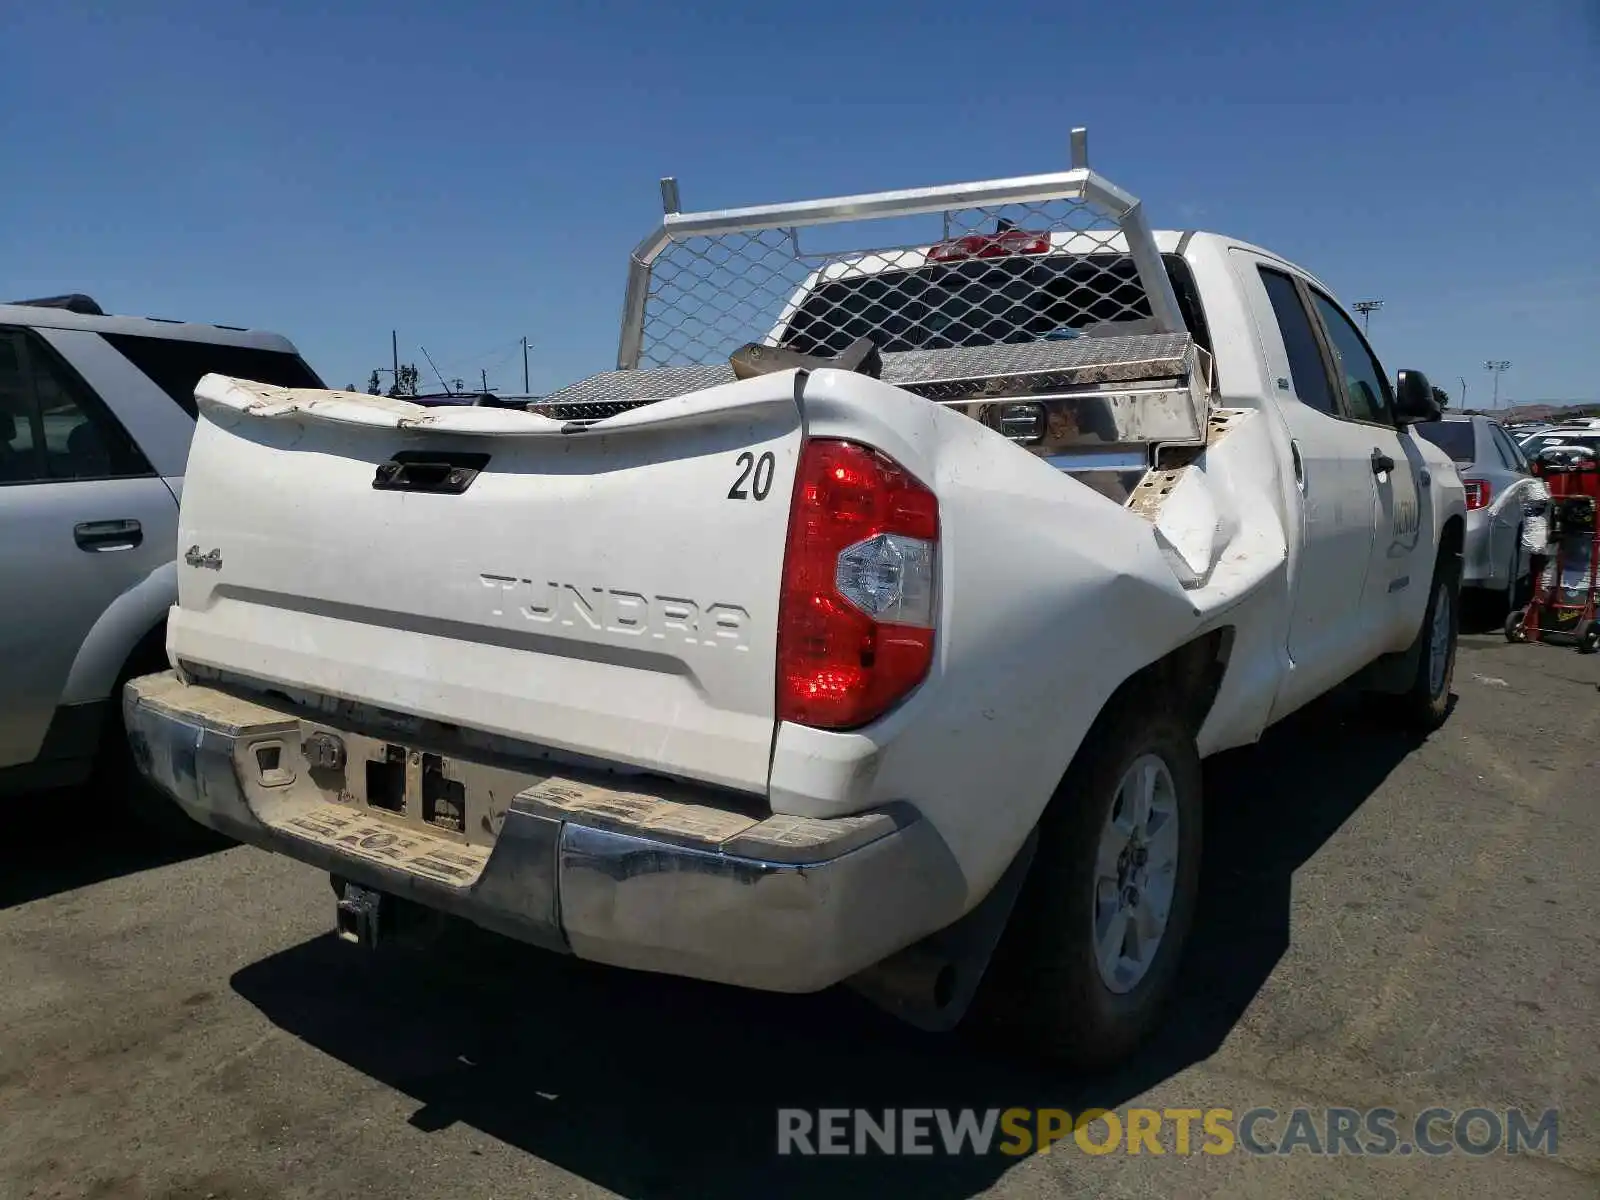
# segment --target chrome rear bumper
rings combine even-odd
[[[960,917],[965,887],[957,864],[931,825],[905,808],[830,820],[738,815],[718,794],[671,785],[661,794],[636,790],[639,780],[532,767],[507,807],[491,844],[478,844],[367,808],[323,774],[305,752],[305,740],[318,732],[360,739],[316,720],[219,690],[183,682],[168,672],[130,681],[122,696],[129,737],[142,771],[195,820],[240,840],[287,855],[363,885],[457,916],[518,939],[599,962],[774,991],[811,992],[844,980]]]

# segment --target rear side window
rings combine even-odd
[[[1416,423],[1413,427],[1418,434],[1442,450],[1454,461],[1460,463],[1476,462],[1475,435],[1473,423],[1465,421],[1428,421]]]
[[[43,475],[42,461],[36,447],[38,422],[20,336],[10,331],[0,330],[0,484],[35,480]]]
[[[155,383],[193,418],[197,415],[194,387],[205,374],[215,373],[280,387],[323,388],[323,383],[298,355],[278,351],[126,334],[102,334],[105,340]]]
[[[1330,416],[1338,415],[1315,332],[1293,281],[1287,274],[1261,267],[1260,274],[1272,306],[1288,358],[1293,388],[1298,399],[1308,406]]]

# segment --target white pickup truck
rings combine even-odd
[[[1201,764],[1355,675],[1402,719],[1431,729],[1449,709],[1465,504],[1455,466],[1408,426],[1438,415],[1432,388],[1418,371],[1389,376],[1325,285],[1284,258],[1216,233],[1151,232],[1138,201],[1088,168],[1077,135],[1072,169],[1048,175],[702,214],[679,213],[671,180],[662,225],[632,255],[618,367],[519,410],[418,407],[401,400],[205,377],[181,506],[178,603],[168,617],[169,672],[133,680],[123,698],[142,768],[198,822],[329,871],[342,935],[371,944],[408,914],[441,912],[596,962],[794,993],[845,982],[924,1029],[997,1028],[1078,1065],[1125,1056],[1159,1018],[1194,911],[1201,852]],[[936,228],[890,250],[801,249],[799,239],[917,218]]]

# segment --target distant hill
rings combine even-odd
[[[1600,401],[1575,402],[1536,401],[1503,406],[1490,410],[1471,408],[1460,410],[1467,413],[1491,416],[1503,423],[1526,421],[1552,421],[1586,417],[1600,417]]]

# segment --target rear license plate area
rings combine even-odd
[[[342,731],[319,730],[301,743],[310,750],[312,741],[325,742],[305,757],[313,783],[326,799],[416,829],[481,845],[493,845],[512,797],[544,776],[540,773],[507,769],[383,739]]]

